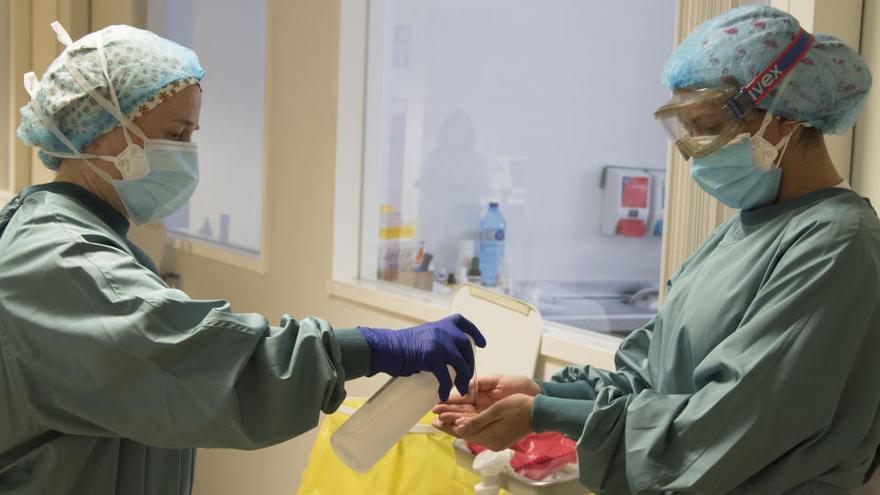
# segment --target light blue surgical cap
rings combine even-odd
[[[780,55],[800,30],[799,21],[789,14],[767,6],[748,6],[731,10],[705,22],[692,32],[675,51],[665,66],[662,77],[664,84],[671,89],[718,86],[731,77],[741,86],[749,83]],[[813,45],[798,65],[789,73],[787,86],[781,85],[757,106],[768,110],[772,105],[775,114],[803,123],[808,123],[826,133],[841,134],[853,126],[863,107],[872,83],[870,71],[861,56],[841,40],[831,36],[816,34]],[[779,101],[775,101],[778,88],[786,86]]]
[[[74,79],[65,65],[65,61],[77,69],[99,94],[110,100],[107,80],[103,73],[96,45],[102,41],[107,58],[108,71],[122,111],[128,117],[139,108],[155,99],[162,89],[175,82],[190,79],[201,80],[204,75],[196,54],[191,50],[148,31],[124,25],[115,25],[87,35],[68,46],[52,63],[43,76],[34,96],[45,114],[73,144],[81,150],[95,138],[117,127],[120,123],[111,114],[98,105]],[[27,145],[54,152],[66,152],[70,151],[43,123],[34,110],[33,103],[29,103],[21,108],[21,122],[17,130],[18,137]],[[39,156],[49,169],[57,170],[62,159],[49,156],[41,151]]]

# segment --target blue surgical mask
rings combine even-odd
[[[739,135],[721,149],[703,157],[694,158],[691,167],[691,175],[701,188],[727,206],[734,209],[753,209],[773,203],[778,194],[781,178],[781,171],[779,164],[792,134],[785,135],[776,146],[772,145],[762,136],[772,117],[772,113],[768,111],[760,129],[754,136],[744,133]]]
[[[110,184],[114,187],[130,218],[138,225],[161,219],[172,214],[190,199],[198,183],[199,175],[197,146],[193,143],[186,143],[162,140],[145,140],[143,152],[135,155],[144,157],[141,163],[135,166],[140,169],[147,168],[146,174],[137,177],[120,180],[109,179]],[[117,168],[123,169],[117,162]]]
[[[45,151],[50,155],[65,158],[83,159],[88,166],[100,177],[114,187],[125,209],[128,217],[136,224],[143,224],[164,218],[172,214],[189,200],[194,192],[199,180],[197,144],[165,140],[144,139],[143,147],[131,142],[123,152],[116,156],[106,156],[81,153],[58,153]],[[99,159],[113,163],[122,176],[121,180],[114,178],[93,163],[91,159]]]

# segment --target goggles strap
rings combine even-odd
[[[801,28],[789,44],[776,59],[772,62],[749,83],[743,87],[743,92],[749,96],[755,105],[762,101],[805,56],[813,44],[813,35]]]

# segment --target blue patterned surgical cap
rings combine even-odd
[[[147,31],[124,25],[115,25],[87,35],[68,46],[51,64],[43,76],[34,96],[45,114],[73,144],[81,150],[95,138],[117,127],[120,123],[111,114],[98,105],[74,79],[66,67],[65,62],[75,67],[99,94],[110,100],[107,80],[103,73],[96,45],[102,41],[107,58],[108,70],[123,114],[131,116],[141,109],[153,106],[163,89],[179,83],[200,81],[205,74],[194,51]],[[29,103],[20,109],[21,122],[17,130],[18,137],[27,145],[54,152],[71,152],[47,127],[34,111],[33,103]],[[57,170],[62,159],[49,156],[41,151],[39,156],[49,169]]]

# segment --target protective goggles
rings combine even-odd
[[[668,102],[660,107],[654,114],[672,141],[686,159],[705,156],[723,147],[744,131],[746,117],[783,79],[803,58],[812,46],[814,36],[801,29],[781,54],[745,86],[726,85],[710,88],[685,88],[677,91]]]

